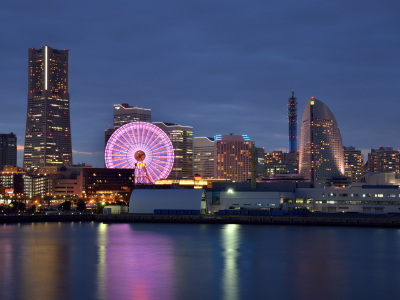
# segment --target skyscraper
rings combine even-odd
[[[246,181],[251,178],[251,149],[254,144],[247,135],[234,135],[217,135],[215,138],[214,178],[219,179],[231,179],[238,182],[242,181]]]
[[[4,167],[16,167],[17,165],[17,138],[15,134],[13,133],[9,133],[11,134],[0,134],[0,171],[2,171]]]
[[[297,109],[298,101],[297,103],[297,98],[294,97],[294,92],[292,89],[292,97],[288,99],[287,110],[288,110],[289,136],[289,153],[295,153],[297,150],[297,116],[298,114]]]
[[[157,126],[163,130],[167,134],[171,141],[174,148],[174,154],[175,156],[173,168],[168,178],[168,179],[172,179],[187,178],[193,176],[193,127],[188,126],[184,126],[172,123],[154,122],[152,123]]]
[[[29,48],[28,53],[28,88],[27,115],[23,164],[23,168],[34,169],[39,167],[57,165],[72,165],[72,154],[69,97],[69,50],[57,50],[48,46],[44,46],[40,49]]]
[[[311,97],[304,110],[301,128],[299,166],[299,173],[308,181],[319,183],[326,183],[328,179],[339,176],[344,175],[344,167],[343,146],[339,128],[335,118],[330,110],[323,102]]]

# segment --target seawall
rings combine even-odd
[[[319,225],[342,226],[363,226],[386,227],[400,227],[400,219],[381,218],[371,217],[346,218],[344,217],[337,218],[321,217],[291,217],[251,216],[206,216],[208,215],[192,216],[162,215],[96,215],[95,218],[98,222],[111,223],[142,223],[146,222],[155,223],[192,223],[215,224],[261,224],[270,225],[274,224],[287,225]]]
[[[8,214],[6,215],[0,215],[0,223],[17,223],[40,222],[64,222],[91,221],[107,223],[188,223],[211,224],[238,224],[287,225],[316,225],[339,226],[378,227],[389,227],[400,228],[400,219],[388,218],[378,218],[375,216],[363,216],[346,218],[345,216],[341,217],[331,217],[327,216],[323,217],[295,217],[281,216],[277,217],[267,216],[231,216],[199,215],[195,216],[185,215],[144,215],[136,214],[114,215],[73,214],[52,214],[48,215],[14,214]]]

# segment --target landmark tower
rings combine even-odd
[[[27,115],[24,150],[23,165],[24,168],[32,169],[47,166],[72,165],[71,127],[70,122],[69,89],[69,50],[57,50],[48,46],[44,46],[40,49],[30,48],[28,52],[28,88]]]

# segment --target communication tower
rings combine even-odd
[[[298,103],[297,98],[294,97],[294,92],[292,89],[292,97],[288,99],[287,110],[288,110],[289,134],[288,139],[289,137],[289,153],[295,153],[297,150],[297,114],[298,116],[297,107]]]

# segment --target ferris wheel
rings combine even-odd
[[[106,146],[105,153],[105,162],[107,168],[116,169],[135,169],[135,184],[154,184],[156,180],[167,178],[172,169],[174,161],[174,150],[171,141],[165,132],[157,126],[147,122],[138,121],[126,124],[117,129],[110,138]]]

